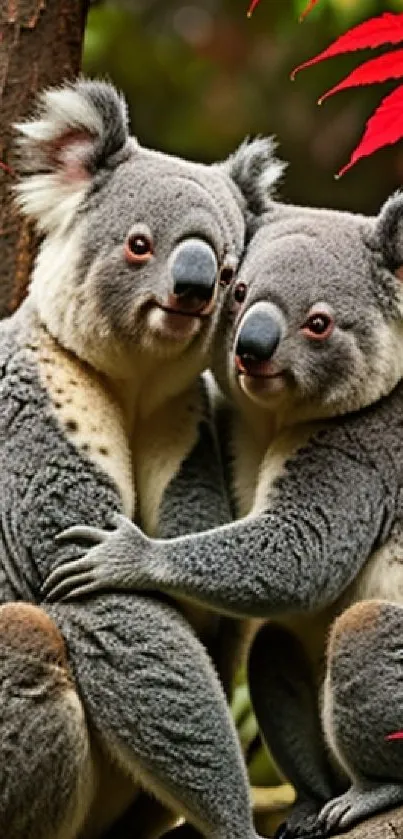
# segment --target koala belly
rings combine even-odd
[[[152,537],[159,537],[159,515],[162,503],[169,503],[169,486],[197,442],[198,434],[198,426],[203,410],[199,388],[190,387],[188,391],[172,399],[144,421],[137,421],[133,435],[132,452],[135,484],[139,499],[136,520],[146,534]],[[200,638],[206,643],[215,635],[220,621],[219,616],[200,606],[176,598],[175,603]],[[172,523],[172,530],[165,534],[168,538],[187,534],[189,515],[184,508],[182,521],[175,509],[176,521]],[[186,496],[182,505],[186,508]]]
[[[386,544],[374,552],[361,572],[350,586],[340,602],[343,609],[363,600],[378,599],[399,603],[403,603],[403,534],[397,525]]]
[[[386,544],[374,552],[361,572],[336,603],[327,609],[313,615],[292,616],[279,622],[295,634],[303,645],[305,654],[310,664],[313,677],[318,693],[318,707],[328,748],[328,754],[331,762],[340,777],[347,777],[344,766],[338,755],[337,749],[333,748],[332,738],[327,735],[331,728],[324,711],[324,685],[327,663],[327,642],[334,620],[351,606],[364,601],[377,599],[403,604],[403,534],[399,531],[395,531]]]

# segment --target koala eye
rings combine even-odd
[[[241,303],[245,300],[247,289],[246,283],[240,282],[238,283],[237,283],[234,289],[234,298],[237,303]]]
[[[138,264],[143,263],[148,261],[152,255],[152,243],[150,238],[144,234],[137,234],[133,233],[128,236],[125,245],[125,256],[127,261],[131,263]]]
[[[234,269],[228,266],[222,268],[219,281],[220,285],[225,287],[229,285],[231,282],[234,276]]]
[[[313,340],[324,340],[328,338],[332,332],[334,327],[334,321],[330,314],[326,312],[317,311],[309,315],[302,327],[302,331],[305,336]]]

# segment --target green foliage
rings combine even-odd
[[[259,737],[257,723],[252,710],[247,684],[243,682],[236,687],[231,708],[238,732],[242,749],[246,759],[250,781],[253,786],[277,786],[283,782],[267,750]]]
[[[367,160],[336,184],[333,175],[346,160],[361,134],[363,125],[379,99],[379,91],[343,92],[320,108],[315,105],[319,96],[353,68],[355,59],[348,56],[312,69],[291,83],[289,76],[293,67],[319,52],[351,24],[396,6],[402,0],[322,0],[302,25],[297,22],[306,0],[262,0],[251,19],[246,18],[247,0],[133,0],[124,4],[115,0],[92,6],[86,37],[84,70],[89,74],[109,77],[124,91],[129,99],[133,128],[142,142],[169,152],[207,161],[224,157],[247,135],[274,133],[279,137],[282,156],[290,162],[282,195],[295,202],[373,211],[399,183],[403,169],[403,151],[398,147],[378,153],[376,161]]]

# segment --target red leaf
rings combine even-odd
[[[403,738],[403,733],[402,731],[398,731],[389,735],[385,736],[385,740],[389,741],[398,740],[402,740]]]
[[[317,102],[321,105],[323,101],[335,93],[348,88],[364,85],[383,82],[391,78],[398,78],[403,76],[403,48],[369,60],[361,65],[353,71],[343,80],[324,94]]]
[[[366,48],[374,48],[389,43],[400,43],[403,39],[403,14],[384,13],[380,16],[372,18],[354,27],[334,41],[329,47],[316,56],[300,65],[291,73],[292,80],[300,70],[324,60],[344,53]]]
[[[247,13],[247,17],[251,17],[260,0],[251,0]]]
[[[300,22],[307,16],[317,3],[320,0],[309,0],[305,8],[301,14],[299,18]],[[251,0],[247,13],[247,17],[251,17],[260,0]]]
[[[319,0],[309,0],[305,8],[300,15],[299,20],[301,23],[305,18],[312,10],[316,5],[318,1]]]
[[[368,121],[366,127],[364,134],[360,142],[352,154],[348,164],[339,171],[338,176],[339,178],[358,161],[363,157],[370,155],[384,146],[397,142],[403,135],[403,85],[397,88],[390,94],[383,99],[380,105]]]

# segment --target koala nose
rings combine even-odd
[[[176,250],[171,267],[171,271],[173,282],[173,295],[171,295],[171,304],[178,309],[197,312],[204,309],[213,297],[218,276],[218,265],[216,256],[212,248],[205,241],[194,238],[182,242]]]
[[[236,356],[242,359],[247,359],[251,361],[264,362],[271,360],[280,341],[281,337],[281,324],[277,318],[269,311],[262,309],[256,308],[256,311],[252,311],[245,318],[238,333],[235,350]]]

